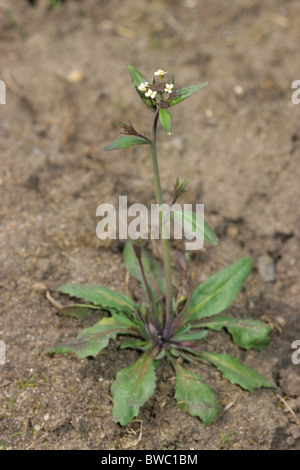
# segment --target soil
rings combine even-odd
[[[0,365],[0,439],[7,449],[186,449],[300,449],[300,365],[292,362],[292,342],[300,339],[299,227],[300,125],[300,106],[292,103],[292,82],[300,78],[300,5],[298,0],[239,0],[232,2],[190,0],[76,1],[54,2],[38,0],[29,2],[0,0],[0,79],[6,83],[6,105],[0,105],[1,159],[1,259],[0,285],[1,293],[0,338],[6,345],[6,363]],[[122,258],[123,240],[100,241],[96,236],[96,207],[103,202],[118,204],[118,195],[127,195],[129,204],[136,202],[150,204],[155,202],[149,148],[144,146],[113,152],[103,152],[103,147],[119,135],[114,120],[130,121],[148,136],[152,114],[141,102],[132,85],[126,67],[128,62],[149,77],[158,67],[174,73],[177,87],[209,80],[210,84],[200,93],[172,109],[173,138],[168,140],[161,129],[158,138],[159,159],[164,199],[170,200],[176,176],[192,181],[184,202],[204,203],[206,218],[221,239],[218,247],[208,246],[192,255],[193,282],[195,286],[213,273],[244,256],[252,257],[254,267],[243,289],[227,314],[267,320],[273,327],[271,344],[263,351],[244,351],[234,346],[225,332],[211,334],[206,341],[211,351],[231,353],[275,383],[279,389],[258,389],[251,394],[225,381],[216,370],[206,365],[192,366],[211,386],[219,402],[220,411],[212,425],[207,426],[179,409],[174,398],[173,373],[165,363],[158,371],[156,394],[141,408],[139,418],[124,428],[113,422],[110,386],[118,370],[131,364],[138,354],[133,350],[118,351],[118,340],[94,359],[79,360],[74,356],[45,356],[42,351],[50,345],[76,335],[83,327],[94,324],[100,316],[92,312],[83,321],[61,316],[44,295],[47,287],[55,300],[67,305],[68,301],[54,290],[63,283],[101,284],[127,294],[126,275]],[[172,257],[176,284],[180,285],[180,272],[176,263],[177,245],[172,244]],[[149,242],[148,247],[156,253],[157,248]],[[266,258],[272,269],[266,273]]]

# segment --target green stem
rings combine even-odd
[[[151,320],[153,325],[157,327],[157,324],[155,314],[155,307],[154,302],[152,297],[147,279],[145,274],[144,267],[142,262],[142,258],[141,253],[137,258],[138,260],[142,276],[145,286],[146,292],[148,299],[149,305],[151,308]]]
[[[160,212],[160,221],[162,241],[163,251],[163,256],[164,268],[166,287],[166,313],[164,329],[165,333],[169,329],[171,321],[172,293],[172,281],[170,260],[169,247],[168,239],[164,235],[164,225],[162,222],[162,212]],[[152,128],[152,136],[151,151],[154,177],[156,197],[157,204],[161,207],[163,203],[159,172],[158,162],[157,155],[156,136],[157,132],[157,125],[159,114],[159,107],[155,112],[153,119]]]

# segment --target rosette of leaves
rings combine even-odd
[[[140,356],[135,363],[119,371],[111,388],[113,399],[113,414],[114,420],[124,426],[137,416],[140,408],[155,391],[156,381],[156,371],[162,360],[166,361],[173,367],[176,376],[175,395],[179,407],[191,415],[198,417],[207,425],[212,423],[218,411],[218,403],[209,385],[197,374],[190,372],[185,364],[206,361],[219,370],[227,380],[250,392],[259,387],[275,387],[272,383],[259,373],[228,354],[220,354],[203,349],[201,342],[208,332],[224,329],[230,334],[234,343],[243,349],[262,350],[269,344],[271,327],[263,322],[257,320],[221,315],[236,298],[250,272],[252,264],[250,258],[243,258],[217,272],[193,290],[188,299],[179,299],[174,306],[174,316],[168,332],[163,331],[161,301],[165,294],[164,274],[159,262],[146,251],[139,248],[140,262],[131,243],[127,242],[124,248],[124,260],[125,266],[131,275],[137,278],[144,292],[150,290],[154,311],[146,300],[136,302],[127,296],[100,285],[85,285],[71,284],[61,286],[58,291],[71,297],[85,300],[86,304],[74,304],[61,312],[65,314],[81,317],[91,309],[109,312],[110,316],[104,316],[93,326],[82,330],[75,339],[49,347],[45,352],[49,354],[75,353],[78,358],[95,357],[107,346],[110,340],[115,340],[119,334],[122,338],[121,349],[132,348],[140,352]],[[141,274],[140,263],[141,261],[145,277]],[[147,286],[143,279],[147,278]]]

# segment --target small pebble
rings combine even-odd
[[[234,93],[239,97],[245,96],[244,95],[244,90],[242,86],[238,85],[237,84],[234,88]]]
[[[81,71],[77,69],[72,69],[67,75],[67,80],[71,83],[78,83],[82,81],[83,77]]]
[[[237,237],[237,236],[239,232],[238,228],[235,226],[229,226],[227,229],[227,234],[232,237],[234,238]]]

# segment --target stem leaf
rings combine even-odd
[[[218,411],[218,407],[216,399],[209,386],[203,382],[201,378],[185,369],[174,361],[173,363],[176,371],[176,378],[175,397],[180,408],[191,415],[199,417],[205,425],[211,424]]]
[[[120,423],[123,427],[130,422],[134,417],[138,415],[139,409],[150,397],[154,392],[156,379],[154,361],[151,355],[152,351],[147,353],[142,354],[138,360],[132,365],[121,370],[117,373],[116,378],[112,385],[111,389],[113,397],[113,413],[114,421]]]
[[[200,285],[194,290],[188,307],[184,315],[185,321],[190,321],[212,316],[222,312],[224,310],[235,300],[245,281],[248,276],[252,266],[252,261],[248,258],[242,258],[234,263],[214,274]]]
[[[231,335],[235,344],[242,348],[247,350],[250,349],[263,350],[270,342],[269,334],[272,328],[265,323],[261,321],[250,319],[236,318],[232,318],[225,316],[220,316],[207,322],[196,325],[193,327],[202,327],[211,329],[217,331],[221,330],[222,328],[226,328]]]
[[[150,144],[152,142],[149,140],[141,137],[133,136],[122,136],[115,140],[109,144],[102,150],[107,151],[108,151],[127,148],[136,145]]]
[[[137,92],[142,100],[151,111],[155,111],[156,109],[156,104],[155,99],[150,100],[148,97],[146,97],[144,92],[138,89],[138,86],[142,83],[148,82],[148,81],[144,75],[132,66],[128,64],[127,67],[132,80],[132,82]]]
[[[159,111],[159,116],[160,122],[164,130],[169,138],[171,138],[172,130],[172,118],[170,112],[169,113],[168,109],[162,109],[162,107]]]
[[[205,83],[200,83],[186,87],[176,90],[176,93],[174,97],[169,100],[169,106],[173,106],[183,101],[188,98],[195,93],[199,92],[201,90],[209,84],[209,82],[203,82]]]
[[[236,384],[252,393],[254,389],[262,387],[272,388],[276,388],[276,386],[267,380],[267,379],[257,372],[244,364],[242,364],[238,358],[235,358],[228,354],[217,354],[205,351],[203,351],[200,357],[205,359],[212,363],[218,370],[222,372],[223,376],[227,379],[233,384]]]
[[[218,246],[218,239],[214,232],[206,221],[200,217],[197,213],[187,210],[179,210],[171,213],[171,217],[175,220],[173,221],[179,223],[184,227],[184,233],[192,235],[197,239],[204,241],[214,246]]]

